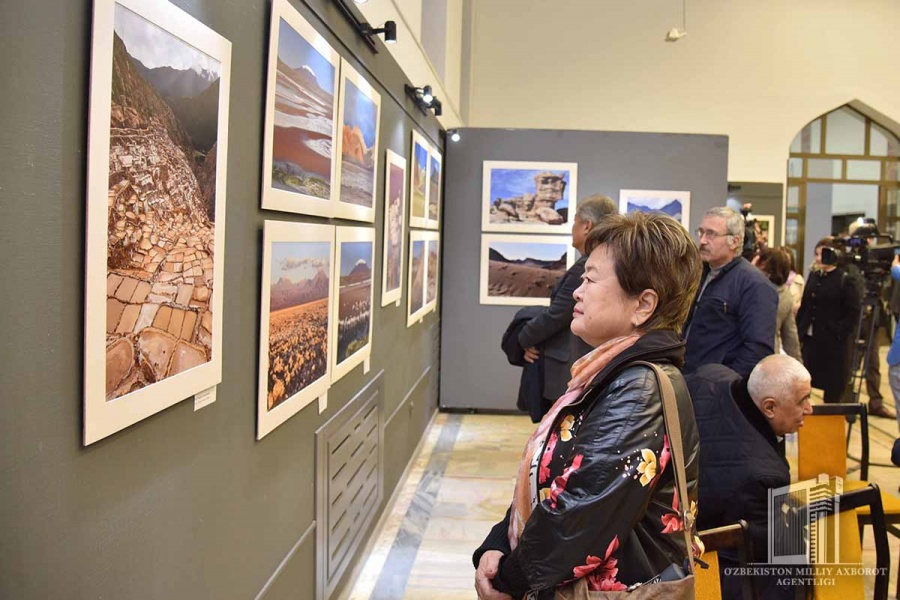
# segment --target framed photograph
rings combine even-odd
[[[427,270],[428,260],[428,241],[434,237],[434,232],[411,230],[410,235],[408,279],[408,305],[407,328],[419,322],[430,311],[426,303]]]
[[[332,316],[332,370],[331,381],[335,382],[370,357],[372,345],[372,310],[374,294],[373,282],[375,239],[375,229],[366,227],[337,227],[335,242],[335,273],[332,286],[334,301]]]
[[[335,207],[334,216],[342,218],[374,223],[375,209],[377,152],[380,117],[380,95],[346,60],[342,59],[339,103],[338,158],[337,181],[339,200]]]
[[[340,57],[320,34],[285,0],[273,0],[269,44],[263,156],[262,208],[321,216],[332,216],[337,198],[336,177],[336,122]]]
[[[575,261],[575,251],[571,244],[571,236],[534,236],[486,234],[482,236],[481,261],[480,298],[481,304],[522,306],[539,305],[549,306],[551,291]]]
[[[425,138],[414,130],[412,134],[412,145],[409,165],[410,189],[410,226],[424,228],[428,226],[428,213],[429,205],[428,198],[430,186],[430,177],[429,168],[431,163],[430,156],[430,146]]]
[[[266,221],[264,227],[260,336],[257,439],[261,439],[314,400],[326,394],[329,387],[332,345],[329,341],[333,299],[331,276],[334,259],[334,226],[327,225]]]
[[[426,228],[438,230],[440,221],[440,214],[442,163],[441,155],[435,148],[431,148],[429,155],[429,173],[428,180],[429,182],[427,200],[428,200],[428,207],[426,223]]]
[[[383,255],[382,262],[382,290],[381,305],[385,306],[392,303],[399,305],[402,296],[403,286],[402,277],[405,251],[404,240],[406,205],[405,187],[406,183],[406,159],[388,149],[386,153],[384,194],[385,194]]]
[[[84,444],[91,444],[222,381],[222,296],[231,43],[169,2],[162,0],[94,0],[88,150],[87,199]]]
[[[757,242],[763,244],[768,247],[772,247],[776,246],[775,218],[774,215],[753,215],[755,227]]]
[[[483,161],[482,231],[530,233],[570,233],[576,207],[577,189],[577,163],[500,161]]]
[[[619,207],[621,213],[628,214],[635,212],[659,212],[674,218],[689,230],[690,218],[690,191],[629,190],[620,190]]]
[[[440,246],[440,238],[438,232],[429,232],[429,236],[426,237],[426,280],[425,303],[426,313],[436,309],[438,293],[440,262],[439,258]]]

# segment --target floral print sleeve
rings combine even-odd
[[[645,513],[657,483],[670,461],[661,404],[654,377],[649,374],[624,383],[618,389],[611,389],[588,410],[564,416],[550,435],[536,475],[540,500],[526,524],[518,547],[509,556],[527,575],[529,588],[533,590],[549,588],[585,576],[591,590],[622,590],[627,586],[619,578],[623,564],[618,554],[621,545]]]

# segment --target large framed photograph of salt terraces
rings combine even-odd
[[[482,209],[482,231],[491,232],[548,234],[557,233],[566,234],[570,233],[576,209],[577,189],[577,163],[502,161],[483,161]]]
[[[287,0],[274,0],[272,5],[265,113],[262,185],[262,208],[321,216],[332,216],[337,198],[337,121],[340,56]]]
[[[88,144],[87,200],[84,444],[97,441],[222,381],[222,297],[231,43],[171,3],[161,0],[94,0]]]
[[[334,226],[266,220],[264,228],[258,396],[258,418],[257,439],[261,439],[316,399],[320,399],[320,408],[330,385],[331,359],[334,349],[331,340],[331,324],[333,303],[332,276],[334,264]]]

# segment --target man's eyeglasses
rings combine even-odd
[[[695,236],[699,239],[703,239],[704,237],[709,240],[712,241],[720,237],[724,237],[732,234],[726,233],[720,233],[713,230],[707,230],[699,228],[694,231]]]

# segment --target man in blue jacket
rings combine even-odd
[[[744,219],[739,213],[728,207],[714,207],[706,213],[695,233],[698,238],[700,255],[704,262],[701,284],[683,333],[687,343],[684,372],[689,373],[706,364],[719,364],[729,367],[743,377],[748,377],[755,365],[765,357],[774,353],[774,345],[778,297],[776,289],[760,271],[741,256],[744,232]]]

